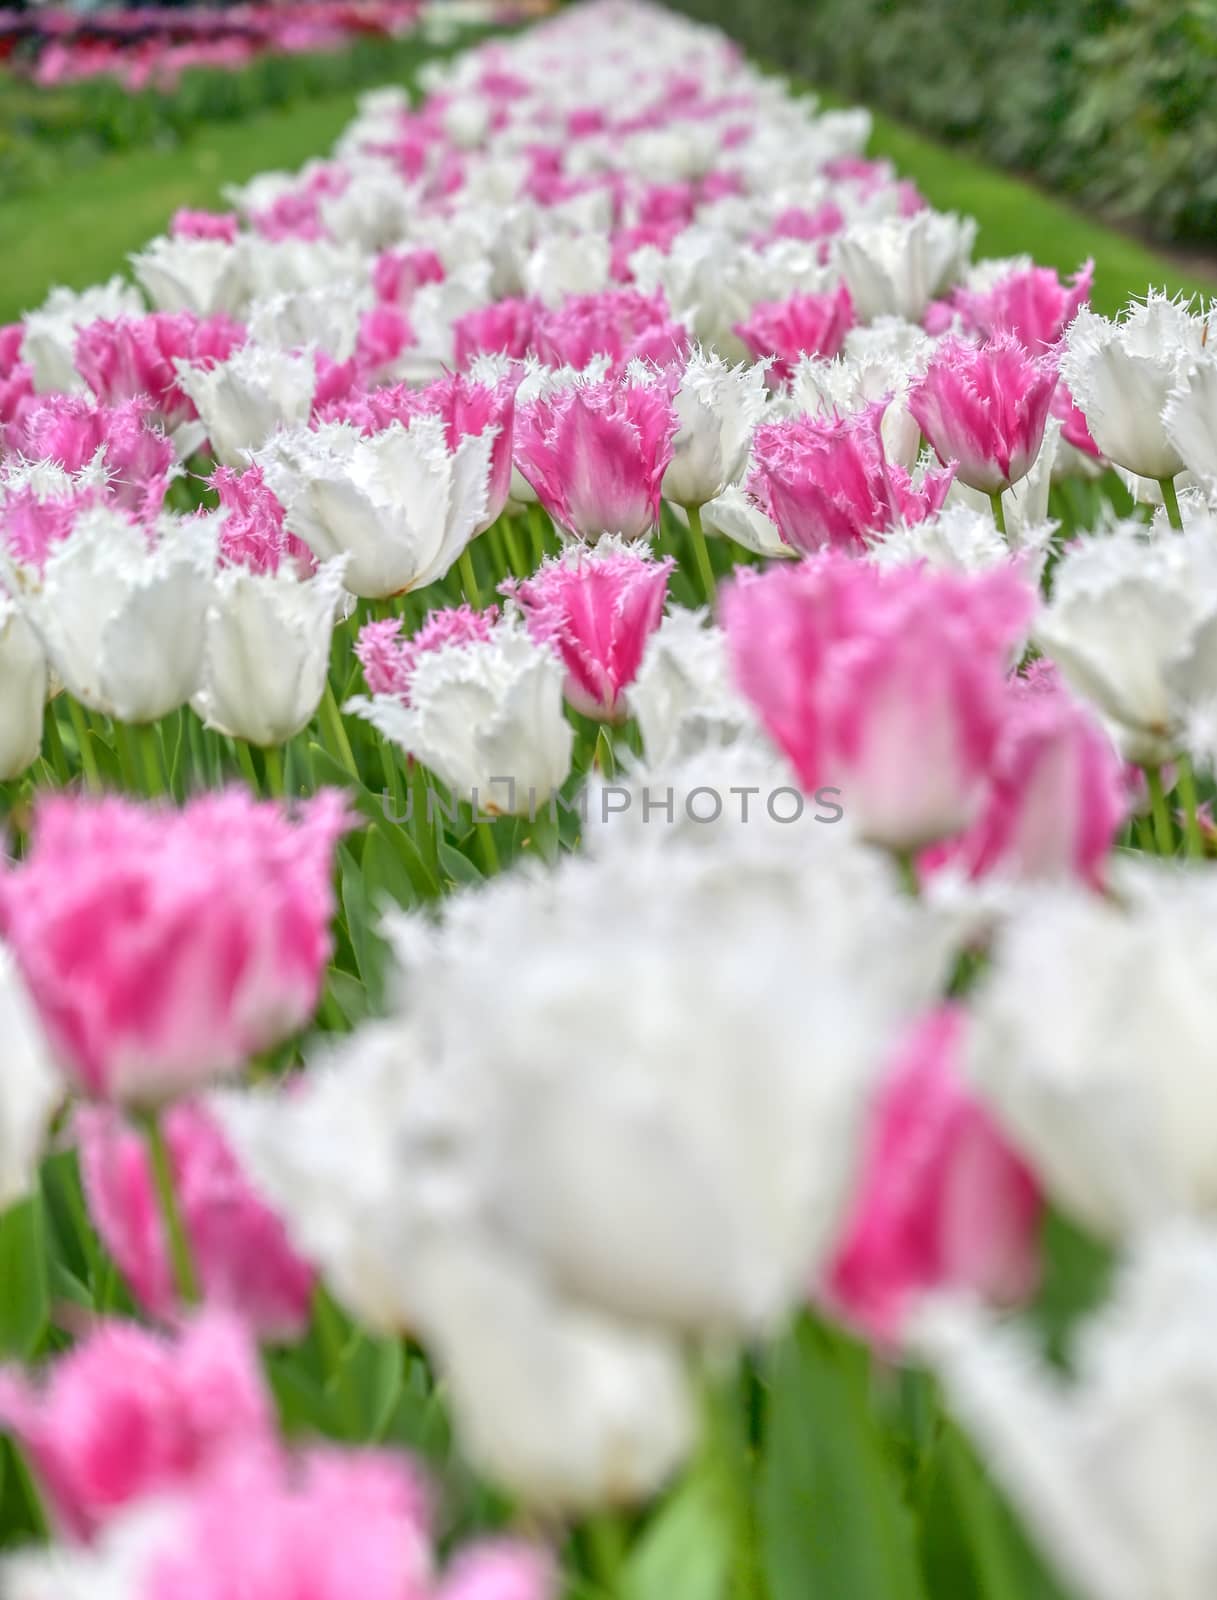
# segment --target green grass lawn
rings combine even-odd
[[[328,150],[354,111],[354,95],[340,95],[236,124],[202,131],[183,148],[124,155],[97,164],[48,191],[0,205],[0,323],[41,302],[53,284],[82,287],[123,269],[127,255],[164,227],[174,208],[218,205],[222,186],[274,167],[293,167]],[[935,207],[970,213],[980,221],[979,252],[999,256],[1026,252],[1068,274],[1090,255],[1096,259],[1095,308],[1110,314],[1148,286],[1215,293],[1217,278],[1202,278],[1122,234],[1085,217],[1027,183],[928,140],[877,114],[872,148],[915,180]]]
[[[182,147],[126,154],[98,162],[47,191],[0,204],[0,322],[9,321],[42,301],[52,284],[81,288],[123,269],[128,255],[164,229],[172,212],[180,206],[213,207],[221,204],[221,187],[273,168],[296,168],[308,158],[326,153],[355,111],[355,94],[342,94],[235,124],[220,124],[201,131]]]

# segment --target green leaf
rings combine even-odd
[[[445,841],[438,843],[438,855],[441,867],[453,883],[466,886],[480,884],[483,880],[483,875],[476,865],[460,851]]]
[[[865,1365],[845,1342],[805,1317],[774,1352],[761,1498],[762,1541],[771,1600],[927,1600],[916,1557],[913,1525],[885,1450],[883,1436],[868,1400]]]
[[[691,1473],[655,1515],[631,1551],[623,1582],[624,1600],[721,1600],[727,1593],[731,1552],[727,1523],[721,1515],[717,1489],[704,1473]]]
[[[27,1360],[34,1354],[48,1326],[50,1301],[48,1278],[48,1262],[42,1198],[37,1192],[11,1207],[0,1216],[0,1356]]]

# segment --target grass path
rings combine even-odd
[[[39,303],[53,283],[79,288],[123,269],[127,255],[163,228],[177,206],[216,206],[222,186],[277,167],[292,168],[328,150],[354,111],[355,96],[343,94],[249,120],[201,131],[183,148],[127,154],[89,167],[51,190],[0,205],[0,323]],[[980,221],[979,253],[998,256],[1026,253],[1068,274],[1090,255],[1096,259],[1095,307],[1110,314],[1149,285],[1190,292],[1217,293],[1217,280],[1200,276],[1037,190],[1032,185],[943,147],[876,113],[873,152],[890,158],[904,175],[914,178],[935,207],[970,213]]]

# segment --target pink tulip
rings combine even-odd
[[[753,466],[745,489],[775,523],[785,543],[808,554],[829,546],[862,554],[870,538],[901,524],[917,524],[941,508],[953,478],[953,470],[925,473],[917,488],[904,469],[887,461],[880,429],[885,405],[880,402],[858,412],[832,419],[804,416],[758,427],[753,441]]]
[[[290,818],[278,803],[258,803],[243,789],[199,796],[179,811],[116,797],[44,796],[38,806],[26,855],[0,871],[0,930],[10,944],[64,1068],[82,1091],[94,1097],[150,1106],[189,1093],[210,1079],[237,1071],[252,1057],[288,1038],[309,1020],[318,1001],[331,948],[329,925],[335,907],[331,876],[335,842],[351,824],[344,799],[335,791],[322,791]]]
[[[109,408],[83,396],[49,395],[28,412],[17,448],[29,460],[48,460],[76,474],[100,454],[107,472],[112,497],[120,507],[142,517],[156,514],[161,508],[176,453],[164,434],[150,425],[151,404],[139,397]]]
[[[369,690],[373,695],[390,695],[410,704],[410,682],[420,654],[448,645],[489,641],[499,614],[496,605],[477,611],[465,603],[459,607],[433,610],[416,633],[408,638],[401,637],[401,619],[390,619],[364,624],[354,648]]]
[[[468,1547],[457,1556],[438,1587],[434,1600],[550,1600],[556,1592],[554,1565],[547,1553],[535,1546],[516,1540],[498,1538]]]
[[[989,790],[982,812],[968,833],[933,852],[927,868],[949,861],[976,877],[998,874],[1029,882],[1073,877],[1100,887],[1102,870],[1130,808],[1124,765],[1111,740],[1086,707],[1072,698],[1049,663],[1039,662],[1012,682],[993,760]]]
[[[415,334],[407,315],[398,304],[380,302],[362,315],[354,358],[355,370],[364,381],[379,381],[415,342]]]
[[[1084,412],[1076,404],[1066,384],[1062,381],[1057,384],[1050,412],[1062,422],[1061,437],[1063,441],[1094,460],[1102,461],[1102,453],[1092,436]]]
[[[3,547],[15,562],[40,575],[44,573],[47,559],[54,545],[69,537],[81,512],[105,504],[105,491],[98,487],[78,488],[42,499],[31,486],[7,492],[4,500],[2,541]]]
[[[509,298],[464,314],[456,319],[453,327],[455,363],[464,371],[478,354],[499,354],[522,360],[532,347],[533,334],[539,307],[533,300]]]
[[[377,257],[373,265],[372,284],[378,301],[395,304],[408,308],[415,292],[425,284],[442,282],[446,275],[442,262],[436,252],[425,247],[397,251],[385,251]]]
[[[577,711],[598,720],[617,722],[627,716],[623,693],[637,675],[647,641],[661,621],[672,559],[656,560],[645,547],[632,547],[608,537],[591,551],[578,546],[557,558],[547,559],[531,578],[502,584],[501,592],[518,602],[534,640],[550,644],[566,667],[566,698]]]
[[[200,1101],[181,1101],[168,1109],[163,1121],[175,1194],[204,1300],[236,1310],[260,1338],[279,1342],[298,1338],[307,1327],[315,1278],[312,1269],[291,1249],[283,1224],[252,1189],[214,1118]],[[160,1321],[171,1321],[178,1305],[174,1273],[145,1140],[110,1106],[78,1107],[75,1118],[82,1181],[92,1221],[144,1313]]]
[[[83,327],[77,335],[75,354],[76,368],[99,400],[112,407],[137,399],[150,403],[163,426],[169,430],[198,417],[195,406],[179,384],[175,360],[208,366],[227,359],[246,338],[244,327],[223,315],[201,318],[187,311],[96,321]]]
[[[633,289],[617,289],[594,295],[568,296],[557,309],[537,313],[530,349],[547,365],[583,370],[597,356],[608,357],[613,371],[620,374],[635,358],[661,366],[684,361],[689,351],[688,330],[671,318],[663,294],[647,296]]]
[[[0,325],[0,378],[9,377],[21,361],[21,355],[25,334],[25,327],[19,322]]]
[[[172,215],[169,231],[171,236],[200,239],[211,239],[234,243],[238,237],[239,219],[235,213],[224,213],[181,208]]]
[[[934,1289],[953,1288],[974,1292],[1000,1305],[1020,1304],[1033,1294],[1039,1279],[1038,1236],[1043,1204],[1033,1174],[966,1086],[959,1070],[967,1015],[961,1006],[945,1005],[915,1026],[896,1055],[871,1112],[859,1184],[823,1288],[828,1304],[879,1344],[894,1345],[919,1297]]]
[[[597,383],[580,383],[558,390],[551,398],[534,400],[518,409],[514,460],[554,521],[577,537],[593,540],[605,532],[620,533],[627,541],[647,536],[658,523],[661,484],[671,458],[678,421],[668,387],[610,379]]]
[[[0,457],[10,452],[17,453],[19,442],[23,438],[27,419],[39,402],[35,389],[33,368],[28,363],[16,362],[6,374],[0,375]]]
[[[833,551],[799,563],[740,575],[723,595],[722,614],[736,678],[808,793],[830,784],[841,791],[841,803],[862,836],[900,852],[910,852],[963,831],[980,813],[1007,706],[1006,665],[1033,612],[1035,596],[1012,566],[969,577],[920,567],[877,568]]]
[[[1088,303],[1094,276],[1094,260],[1088,260],[1066,286],[1053,269],[1037,266],[1014,271],[983,292],[959,288],[952,297],[952,304],[962,315],[969,330],[985,340],[1003,332],[1013,335],[1030,354],[1037,355],[1056,345],[1082,305]]]
[[[840,353],[847,333],[854,323],[853,309],[848,290],[843,285],[830,294],[796,293],[784,301],[757,304],[748,319],[736,325],[734,330],[758,361],[773,356],[772,378],[778,382],[787,382],[801,356],[832,358]]]
[[[982,493],[996,494],[1024,477],[1036,460],[1057,385],[1056,358],[1029,356],[1013,334],[999,333],[979,348],[952,337],[942,341],[923,377],[910,389],[907,406],[941,461],[955,463],[959,480]]]
[[[191,1495],[172,1522],[143,1579],[136,1600],[237,1600],[430,1600],[432,1560],[428,1492],[410,1459],[394,1452],[320,1446],[292,1458],[256,1452],[228,1457]]]
[[[315,571],[316,560],[308,546],[285,529],[285,509],[265,483],[262,470],[256,466],[239,473],[232,468],[218,468],[208,483],[217,493],[224,516],[220,526],[218,552],[221,563],[242,567],[259,574],[276,573],[285,560],[302,577]]]
[[[53,1518],[66,1538],[88,1540],[111,1518],[140,1499],[183,1489],[203,1478],[234,1450],[268,1452],[273,1442],[273,1414],[253,1343],[242,1326],[225,1312],[203,1312],[173,1340],[121,1321],[102,1321],[73,1351],[58,1358],[37,1387],[17,1374],[0,1379],[0,1425],[11,1431],[28,1454]]]

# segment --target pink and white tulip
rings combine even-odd
[[[324,791],[290,818],[278,804],[256,802],[242,790],[200,796],[178,811],[117,798],[43,797],[25,856],[0,874],[0,921],[65,1074],[88,1096],[148,1107],[189,1093],[210,1080],[229,1074],[302,1028],[316,1008],[330,952],[334,895],[330,879],[336,841],[350,824],[344,800]]]
[[[632,540],[647,537],[658,523],[662,481],[672,459],[678,420],[671,398],[661,386],[609,379],[599,382],[576,383],[518,407],[515,446],[515,462],[554,521],[573,536],[592,542],[607,532]]]
[[[950,337],[939,346],[924,376],[909,391],[908,408],[943,464],[954,464],[959,481],[981,492],[996,495],[1028,474],[1040,449],[1057,385],[1056,363],[1053,357],[1030,357],[1013,334],[998,333],[979,348]]]
[[[918,523],[941,508],[953,479],[953,469],[925,473],[916,485],[904,469],[888,461],[881,432],[885,405],[880,402],[840,418],[800,417],[758,427],[753,443],[753,464],[745,489],[777,527],[785,543],[808,554],[828,547],[862,553],[869,539],[898,525]]]
[[[1012,648],[1022,639],[1034,608],[1034,595],[1011,566],[968,577],[921,567],[876,568],[835,551],[759,574],[743,573],[723,595],[722,612],[737,680],[808,793],[830,784],[839,790],[846,813],[863,837],[901,853],[913,851],[959,832],[980,815],[1006,708],[1005,676]]]
[[[843,284],[831,293],[796,293],[783,302],[762,303],[754,307],[748,319],[738,324],[735,330],[757,361],[773,358],[772,375],[778,383],[788,381],[799,359],[804,356],[831,358],[839,354],[854,320],[852,302],[847,288]]]
[[[182,1491],[208,1477],[230,1453],[267,1452],[273,1447],[273,1411],[252,1341],[236,1319],[215,1311],[203,1314],[172,1338],[144,1330],[129,1322],[102,1321],[74,1351],[60,1357],[39,1384],[7,1372],[0,1379],[0,1423],[11,1430],[28,1455],[57,1528],[68,1540],[89,1540],[124,1511],[149,1498]]]
[[[566,699],[575,709],[594,719],[615,722],[628,716],[624,694],[637,675],[648,639],[661,620],[672,559],[656,560],[646,546],[631,546],[609,535],[592,550],[577,546],[544,563],[530,579],[505,583],[500,591],[518,603],[533,638],[552,647],[566,668]]]
[[[290,1246],[283,1224],[253,1189],[216,1121],[202,1101],[179,1101],[164,1113],[163,1130],[179,1214],[204,1301],[235,1311],[262,1340],[281,1341],[297,1338],[308,1324],[315,1274]],[[74,1118],[83,1188],[93,1224],[146,1316],[172,1323],[179,1309],[172,1262],[145,1138],[111,1106],[79,1106]]]
[[[1034,1175],[966,1085],[961,1066],[967,1013],[958,1005],[945,1005],[912,1027],[893,1059],[871,1107],[859,1182],[836,1249],[819,1291],[830,1307],[885,1347],[899,1343],[904,1324],[922,1296],[940,1289],[967,1290],[1006,1307],[1027,1300],[1037,1287],[1040,1269],[1038,1239],[1043,1204]]]

